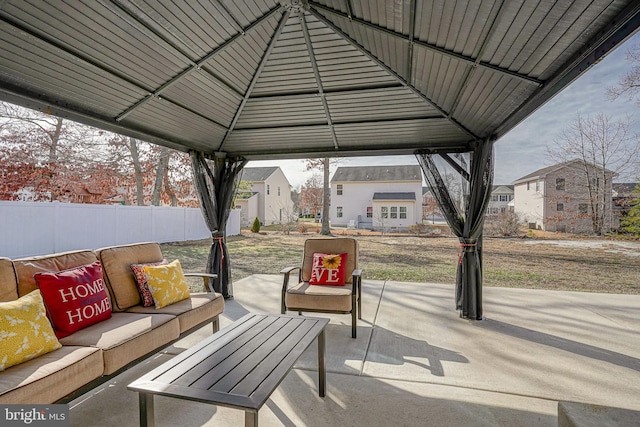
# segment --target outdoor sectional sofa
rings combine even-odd
[[[38,288],[33,274],[44,272],[60,272],[101,261],[104,282],[112,310],[111,317],[58,339],[62,347],[0,371],[0,403],[6,404],[21,403],[31,404],[65,402],[99,384],[153,353],[171,344],[183,336],[209,323],[213,325],[214,332],[219,329],[218,317],[224,310],[224,301],[221,295],[210,290],[202,293],[191,293],[188,298],[162,308],[144,307],[130,265],[157,262],[164,259],[158,243],[142,243],[138,244],[109,247],[97,250],[85,250],[12,260],[0,257],[0,302],[15,301]]]

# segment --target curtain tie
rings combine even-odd
[[[223,248],[223,244],[224,234],[215,232],[217,233],[212,233],[212,238],[217,241],[221,254],[221,264],[224,265],[225,257]]]
[[[462,265],[463,252],[467,252],[466,248],[471,247],[477,247],[477,243],[467,244],[469,243],[460,243],[458,249],[459,265]]]

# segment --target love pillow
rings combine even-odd
[[[112,317],[111,303],[104,284],[101,262],[97,261],[91,264],[59,272],[36,273],[34,277],[39,288],[55,331],[55,335],[59,338],[67,336],[81,329]]]
[[[334,254],[314,253],[313,258],[312,274],[308,284],[313,285],[323,285],[344,286],[345,282],[345,270],[347,255],[347,253],[339,254]]]

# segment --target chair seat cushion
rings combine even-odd
[[[352,308],[352,290],[351,286],[346,286],[342,287],[332,286],[311,285],[307,282],[302,282],[287,289],[285,304],[291,310],[303,309],[314,310],[330,310],[344,312],[350,312]]]

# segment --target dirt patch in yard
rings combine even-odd
[[[485,238],[483,256],[485,286],[549,289],[613,293],[640,294],[640,243],[603,240],[549,240],[502,238]],[[364,271],[364,279],[442,283],[454,285],[458,258],[458,239],[453,237],[422,237],[403,234],[381,236],[373,233],[361,233],[355,236],[358,240],[360,251],[360,266]],[[302,247],[305,239],[318,235],[314,233],[292,233],[287,235],[277,232],[249,233],[228,237],[227,242],[230,253],[233,281],[254,274],[278,274],[283,267],[299,265],[302,255]],[[204,271],[210,244],[209,240],[176,244],[162,244],[163,251],[167,259],[180,259],[185,271]],[[335,235],[348,234],[342,230],[334,230]]]

